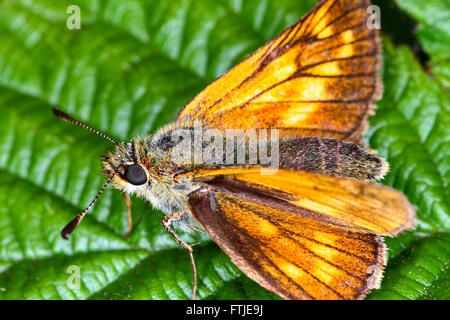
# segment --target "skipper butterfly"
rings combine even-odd
[[[381,236],[393,236],[414,226],[415,210],[400,192],[374,182],[384,177],[389,165],[363,145],[362,135],[367,125],[367,118],[374,110],[374,100],[380,97],[382,84],[379,76],[380,60],[380,42],[377,30],[367,27],[369,0],[324,0],[299,21],[212,83],[185,106],[174,121],[151,136],[136,138],[128,143],[121,143],[55,109],[55,115],[65,120],[82,126],[108,139],[117,146],[103,158],[103,172],[108,180],[90,205],[63,229],[62,236],[66,239],[109,184],[123,192],[129,208],[131,203],[127,194],[135,194],[144,198],[167,214],[162,221],[164,227],[189,253],[194,275],[192,298],[195,298],[197,280],[193,249],[171,229],[172,223],[187,231],[204,229],[209,235],[244,273],[262,286],[286,299],[361,299],[380,283],[386,260],[386,249]]]

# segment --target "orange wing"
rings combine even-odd
[[[375,235],[350,232],[304,216],[275,208],[266,198],[244,193],[232,193],[227,191],[202,189],[190,195],[188,203],[192,213],[203,226],[211,237],[243,272],[264,287],[287,299],[363,299],[369,290],[379,285],[385,263],[385,247],[380,238]],[[248,196],[253,197],[253,201],[248,200]]]
[[[199,120],[209,123],[212,127],[235,128],[298,128],[298,132],[312,135],[359,139],[374,101],[382,91],[379,76],[380,45],[377,30],[367,28],[367,8],[371,2],[367,0],[329,0],[321,2],[305,17],[211,84],[186,105],[178,116],[177,121]]]
[[[343,177],[336,177],[303,171],[295,171],[280,169],[272,174],[268,171],[261,175],[261,169],[231,168],[222,170],[203,169],[187,173],[195,180],[202,181],[213,187],[218,187],[237,192],[250,192],[263,195],[277,200],[277,207],[313,219],[350,231],[362,233],[371,233],[389,236],[394,236],[406,229],[411,229],[414,225],[415,210],[402,193],[379,184],[374,184]]]

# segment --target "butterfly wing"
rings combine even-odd
[[[268,198],[249,193],[235,193],[217,188],[203,188],[191,194],[188,201],[191,212],[204,227],[210,236],[244,273],[264,287],[287,299],[362,299],[369,290],[379,285],[385,263],[385,247],[379,236],[348,231],[302,215],[276,208]]]
[[[366,119],[372,108],[372,101],[381,94],[381,86],[379,75],[380,46],[377,30],[367,28],[367,8],[371,2],[367,0],[329,0],[321,2],[306,16],[211,84],[187,104],[177,117],[177,121],[200,120],[214,127],[235,128],[296,128],[299,135],[329,136],[338,138],[359,140],[361,132],[366,124]]]
[[[261,169],[230,168],[221,170],[207,169],[198,170],[188,173],[195,180],[201,181],[215,188],[222,188],[244,194],[250,191],[263,197],[274,199],[278,208],[329,224],[345,230],[362,233],[370,233],[388,236],[394,236],[401,232],[414,226],[415,210],[402,193],[382,185],[365,182],[350,178],[329,176],[311,172],[280,169],[268,174],[270,169],[264,169],[266,174],[261,174]]]

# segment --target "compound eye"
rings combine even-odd
[[[124,178],[129,182],[134,185],[141,185],[147,182],[147,176],[145,171],[141,166],[137,164],[132,164],[134,165],[130,165],[125,168]]]

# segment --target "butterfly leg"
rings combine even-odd
[[[197,273],[194,259],[192,246],[187,244],[184,240],[179,237],[170,227],[173,222],[180,220],[184,218],[188,215],[188,211],[180,211],[165,216],[161,221],[164,228],[182,247],[188,251],[193,272],[193,290],[191,300],[195,300],[195,296],[197,287]]]
[[[132,217],[131,210],[132,202],[128,194],[129,193],[123,192],[123,196],[127,206],[127,211],[128,225],[127,230],[124,236],[127,237],[129,236],[132,230]]]

